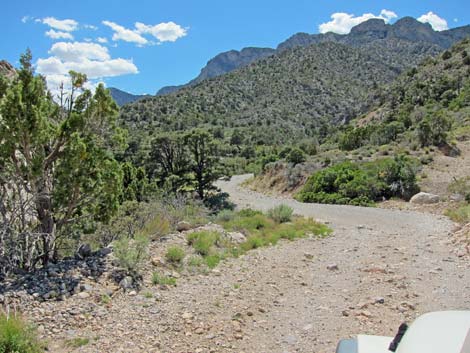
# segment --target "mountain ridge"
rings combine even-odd
[[[221,53],[209,60],[196,78],[183,85],[162,87],[155,95],[166,95],[188,86],[192,86],[206,79],[216,77],[248,65],[258,60],[287,49],[299,46],[306,46],[330,41],[355,46],[368,45],[372,41],[381,40],[400,39],[414,42],[421,41],[438,46],[442,49],[447,49],[454,43],[470,35],[470,25],[458,27],[443,31],[434,31],[430,24],[420,22],[412,17],[404,17],[391,24],[386,24],[383,19],[374,18],[363,22],[352,28],[349,34],[338,34],[331,32],[320,34],[311,34],[300,32],[293,35],[278,45],[276,49],[249,47],[239,50],[232,50]],[[243,53],[247,51],[252,51],[248,59]]]
[[[137,101],[146,97],[148,97],[151,95],[135,95],[125,91],[119,89],[114,87],[110,87],[108,88],[109,90],[111,95],[116,103],[120,106]]]

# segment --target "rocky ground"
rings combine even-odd
[[[388,335],[392,336],[402,321],[410,321],[421,313],[435,310],[470,309],[470,265],[466,253],[456,253],[452,235],[453,223],[441,216],[418,212],[330,205],[302,204],[292,200],[266,196],[238,187],[247,176],[240,176],[219,185],[239,206],[266,209],[285,202],[299,214],[320,219],[335,229],[333,235],[325,239],[304,239],[293,242],[281,241],[275,246],[254,250],[239,258],[226,261],[208,273],[186,271],[174,273],[160,261],[164,247],[174,243],[184,245],[184,235],[175,235],[151,246],[153,260],[146,264],[143,287],[137,292],[131,288],[125,291],[106,279],[106,268],[100,276],[83,276],[82,287],[62,301],[31,301],[25,308],[26,316],[38,324],[43,337],[47,338],[51,352],[257,352],[334,352],[338,339],[361,333]],[[160,267],[167,275],[177,277],[177,286],[153,286],[148,274]]]

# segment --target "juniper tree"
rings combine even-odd
[[[57,103],[47,89],[44,78],[34,74],[31,55],[29,51],[20,58],[21,67],[16,77],[7,84],[0,99],[0,260],[8,265],[30,269],[40,260],[44,265],[58,256],[58,246],[69,237],[69,227],[92,219],[104,221],[116,210],[122,183],[122,173],[119,165],[112,153],[122,142],[122,132],[114,124],[119,109],[103,85],[98,86],[94,94],[84,88],[87,76],[70,71],[71,89],[68,93],[62,90]]]

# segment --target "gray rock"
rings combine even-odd
[[[331,265],[327,265],[327,269],[331,271],[335,271],[340,269],[339,268],[337,264],[329,264]]]
[[[83,244],[78,248],[77,255],[82,259],[92,256],[92,250],[90,245],[88,244]]]
[[[240,244],[246,241],[246,236],[243,234],[239,232],[230,232],[226,233],[226,238],[230,241],[237,244]]]
[[[124,289],[129,289],[133,287],[133,281],[132,277],[128,276],[126,276],[119,282],[119,286]]]
[[[190,230],[192,227],[190,223],[183,221],[177,223],[176,228],[178,232],[181,232]]]
[[[432,204],[437,203],[440,201],[440,197],[437,195],[429,193],[422,192],[418,192],[420,193],[414,195],[410,200],[410,203],[415,204]]]
[[[111,253],[112,252],[112,248],[110,247],[107,247],[103,248],[98,251],[98,255],[101,256],[105,256]]]
[[[449,196],[449,200],[451,201],[458,202],[464,201],[465,199],[464,195],[456,193],[457,194],[453,194]]]
[[[86,299],[90,297],[90,294],[87,292],[81,292],[76,295],[81,299]]]

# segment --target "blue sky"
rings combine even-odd
[[[37,69],[48,77],[49,86],[53,89],[69,69],[80,69],[91,77],[91,85],[103,80],[107,86],[114,86],[133,93],[154,93],[163,86],[184,83],[195,77],[210,58],[223,51],[242,48],[248,46],[273,47],[293,34],[299,32],[316,33],[329,30],[346,33],[350,26],[372,16],[382,17],[392,23],[399,17],[410,16],[431,22],[436,29],[451,28],[470,24],[470,2],[461,0],[404,1],[400,0],[388,1],[303,0],[299,1],[253,0],[222,1],[218,0],[117,1],[83,0],[74,2],[49,0],[34,1],[30,0],[2,3],[0,57],[17,65],[19,55],[28,47],[32,50]]]

